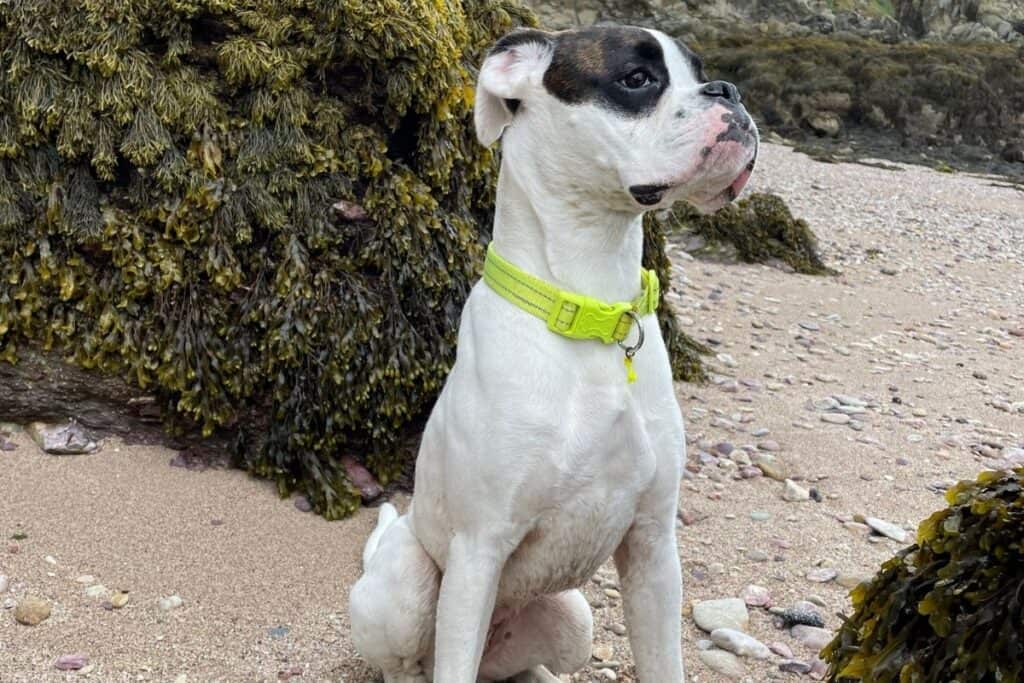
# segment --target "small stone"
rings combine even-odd
[[[595,645],[592,651],[592,657],[598,661],[608,661],[614,659],[614,649],[610,644]]]
[[[310,512],[312,509],[312,505],[308,499],[305,495],[297,495],[294,500],[294,507],[302,512]]]
[[[747,557],[750,561],[757,562],[764,562],[768,561],[768,554],[763,551],[756,549],[752,549],[747,552]]]
[[[51,607],[47,602],[35,596],[27,595],[16,605],[14,613],[14,617],[16,621],[22,624],[30,626],[35,626],[48,618],[51,613]]]
[[[48,564],[52,565],[56,565],[57,563],[57,559],[52,556],[49,555],[44,557],[44,561]]]
[[[621,594],[618,590],[609,588],[603,591],[606,596],[612,599],[618,600],[621,599]]]
[[[383,489],[374,476],[355,458],[351,456],[342,456],[341,463],[344,468],[349,479],[360,491],[361,499],[364,504],[369,503],[377,499],[383,493]]]
[[[72,654],[70,655],[61,655],[56,661],[54,667],[59,670],[66,671],[80,670],[88,664],[88,657],[81,654]]]
[[[731,653],[723,650],[712,649],[698,652],[698,657],[704,665],[716,672],[733,679],[740,679],[746,674],[746,670],[740,659]]]
[[[797,484],[792,479],[785,479],[785,488],[782,495],[783,500],[790,502],[800,502],[810,500],[810,492]]]
[[[97,584],[86,587],[84,591],[86,597],[94,599],[106,598],[109,594],[109,590],[101,584]]]
[[[807,674],[811,672],[812,668],[810,664],[797,660],[787,659],[780,663],[779,666],[780,671],[790,673]]]
[[[825,413],[820,416],[821,421],[832,424],[841,425],[845,425],[850,423],[851,419],[849,415],[842,413]]]
[[[169,611],[180,607],[183,603],[183,599],[177,595],[172,595],[168,597],[160,599],[158,604],[160,609],[163,611]]]
[[[836,578],[836,583],[848,589],[852,589],[864,582],[869,581],[873,578],[870,576],[858,574],[840,573]]]
[[[696,603],[693,609],[693,618],[698,627],[709,633],[720,628],[730,628],[743,632],[749,624],[749,615],[746,605],[743,600],[736,598],[727,598],[725,599],[707,600]]]
[[[5,593],[8,589],[10,582],[8,577],[4,574],[0,574],[0,593]]]
[[[817,583],[826,583],[835,579],[838,575],[837,570],[830,568],[824,567],[811,570],[804,576],[810,581]]]
[[[794,625],[790,631],[791,635],[795,638],[802,644],[812,650],[818,652],[826,646],[833,638],[833,633],[828,629],[804,625]]]
[[[793,658],[793,651],[787,644],[776,641],[768,644],[769,649],[778,656],[788,659]]]
[[[907,538],[907,532],[901,527],[897,525],[875,517],[866,517],[864,522],[877,533],[901,543],[905,542]]]
[[[94,453],[99,447],[88,432],[76,422],[71,421],[63,424],[55,425],[39,422],[29,424],[25,429],[28,434],[44,452],[56,455],[73,455]]]
[[[769,590],[763,587],[756,585],[747,585],[741,594],[741,597],[746,605],[752,607],[767,607],[771,605],[771,595]]]
[[[751,657],[757,659],[767,659],[771,653],[768,647],[756,639],[746,634],[736,630],[727,628],[717,629],[711,633],[711,640],[716,646],[742,657]]]
[[[781,446],[776,441],[772,440],[766,440],[758,443],[757,446],[759,450],[770,452],[777,452],[781,450]]]
[[[2,604],[2,608],[6,610],[9,609],[13,609],[17,605],[17,601],[13,598],[9,597],[4,600]]]
[[[818,323],[811,321],[801,321],[797,324],[803,329],[811,331],[820,331],[820,326]]]
[[[618,677],[617,673],[613,669],[609,668],[599,668],[596,673],[599,678],[610,681],[616,681]]]
[[[129,597],[127,593],[120,591],[113,594],[110,599],[112,607],[116,609],[122,609],[129,601]]]
[[[753,511],[749,513],[750,518],[755,521],[768,521],[771,517],[770,513],[762,511]]]
[[[732,443],[726,442],[720,442],[714,445],[713,451],[714,450],[724,456],[729,456],[735,449]]]
[[[95,582],[95,578],[91,575],[81,575],[76,578],[75,581],[82,584],[91,584]]]
[[[627,633],[627,629],[623,624],[619,623],[612,623],[608,628],[611,632],[618,636],[625,636]]]

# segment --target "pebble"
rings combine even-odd
[[[601,668],[597,670],[596,675],[600,678],[610,681],[614,681],[618,680],[618,675],[613,669],[609,668]]]
[[[84,591],[86,597],[94,599],[105,598],[108,596],[110,591],[106,587],[101,584],[96,584],[87,587]]]
[[[740,679],[746,674],[746,670],[741,660],[731,653],[723,650],[714,649],[698,651],[698,657],[703,664],[714,671],[732,679]]]
[[[785,479],[785,487],[782,496],[783,500],[790,502],[800,502],[810,500],[810,492],[797,484],[792,479]]]
[[[805,575],[805,578],[810,581],[817,583],[826,583],[834,580],[838,575],[838,571],[831,568],[824,567],[811,570]]]
[[[163,611],[169,611],[180,607],[183,603],[183,599],[176,594],[159,600],[159,608]]]
[[[751,584],[745,587],[741,595],[741,597],[746,605],[752,607],[767,607],[771,605],[771,595],[769,590],[760,586]]]
[[[54,425],[39,422],[31,423],[26,428],[26,432],[44,452],[56,455],[68,455],[89,454],[98,450],[99,446],[89,433],[76,422],[72,421],[64,424]]]
[[[696,603],[693,609],[693,618],[698,627],[709,633],[721,628],[729,628],[740,631],[745,631],[749,624],[749,615],[746,605],[742,599],[736,598],[724,598],[726,599],[707,600]]]
[[[786,659],[791,659],[793,656],[793,651],[787,644],[776,641],[768,644],[769,649],[775,654]]]
[[[35,626],[49,618],[51,611],[51,607],[48,602],[32,595],[27,595],[14,607],[14,617],[16,621],[22,624],[30,626]]]
[[[851,419],[849,415],[842,413],[826,413],[819,416],[822,422],[839,425],[846,425],[850,423]]]
[[[120,591],[113,594],[110,599],[111,604],[114,609],[122,609],[129,601],[129,597],[127,593]]]
[[[784,626],[789,627],[796,625],[805,625],[819,627],[824,627],[825,623],[823,618],[817,610],[804,608],[795,606],[781,611],[780,616],[783,622]]]
[[[294,500],[294,504],[295,508],[302,512],[310,512],[312,509],[312,505],[306,496],[302,495],[297,495]]]
[[[791,673],[806,674],[810,673],[812,669],[812,665],[798,660],[788,659],[780,663],[779,666],[780,671]]]
[[[88,657],[80,654],[61,655],[56,661],[54,665],[56,669],[64,671],[70,671],[83,669],[88,664]]]
[[[866,517],[863,522],[876,532],[882,535],[901,543],[905,542],[907,538],[907,532],[901,527],[897,525],[875,517]]]
[[[750,518],[755,521],[768,521],[771,517],[770,513],[762,511],[751,511],[749,514]]]
[[[592,657],[598,661],[608,661],[614,659],[614,650],[612,646],[608,644],[603,644],[599,645],[594,645],[592,652]]]
[[[769,648],[758,640],[746,634],[736,630],[722,627],[711,632],[711,640],[718,647],[742,657],[751,657],[757,659],[767,659],[771,654]]]
[[[791,635],[799,641],[803,645],[816,652],[820,651],[823,648],[833,639],[833,633],[828,629],[800,624],[793,626],[790,630]]]
[[[95,577],[91,575],[83,575],[76,577],[75,581],[82,584],[91,584],[96,581]]]
[[[848,589],[852,589],[864,582],[871,581],[872,577],[869,575],[846,573],[841,572],[835,579],[836,583]]]
[[[10,583],[9,578],[5,574],[0,574],[0,593],[3,593],[7,591]]]

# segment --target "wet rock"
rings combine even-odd
[[[308,499],[305,495],[297,495],[294,500],[294,504],[295,508],[303,512],[310,512],[312,509],[312,505]]]
[[[51,607],[48,602],[32,595],[26,595],[23,599],[19,601],[14,611],[14,618],[19,623],[30,626],[35,626],[46,620],[51,615]]]
[[[785,627],[791,627],[797,625],[804,625],[816,627],[824,627],[825,623],[821,614],[816,610],[796,606],[783,610],[779,615]]]
[[[67,423],[54,425],[40,422],[31,423],[26,427],[26,431],[33,440],[44,452],[56,455],[67,455],[88,454],[96,452],[99,446],[86,430],[73,420]]]
[[[709,633],[721,628],[729,628],[743,632],[749,624],[749,615],[746,605],[743,600],[736,598],[727,598],[725,599],[709,600],[698,602],[693,609],[693,618],[698,627]]]

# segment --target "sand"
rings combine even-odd
[[[857,165],[824,165],[777,145],[765,145],[751,189],[778,191],[818,234],[825,259],[842,273],[834,278],[797,275],[767,266],[693,261],[677,247],[674,306],[690,333],[716,342],[716,373],[708,386],[678,385],[688,429],[690,471],[681,486],[680,552],[684,569],[684,646],[689,681],[729,680],[698,661],[699,632],[689,615],[693,601],[738,596],[749,583],[766,587],[777,606],[814,596],[831,628],[848,606],[845,587],[806,580],[809,570],[832,567],[846,577],[866,576],[901,546],[842,525],[856,512],[911,527],[942,504],[941,487],[1003,462],[1010,448],[1024,447],[1024,415],[1012,412],[1024,396],[1024,339],[1010,332],[1024,329],[1024,194],[997,181],[912,167],[900,172]],[[271,681],[301,675],[301,681],[375,681],[347,641],[346,593],[358,575],[361,547],[375,520],[374,509],[333,524],[301,511],[266,483],[234,470],[191,471],[168,466],[174,451],[107,440],[94,456],[43,455],[24,433],[15,433],[16,450],[0,454],[0,570],[11,582],[0,601],[36,594],[52,604],[52,616],[34,628],[15,623],[12,609],[0,609],[0,681]],[[608,671],[624,682],[634,678],[611,566],[585,590],[595,607],[596,637]],[[772,453],[800,486],[820,492],[822,502],[785,502],[782,483],[765,478],[735,479],[744,456],[714,458],[721,442]],[[836,393],[868,399],[861,431],[822,421],[821,401]],[[750,635],[785,644],[805,663],[813,656],[759,608],[751,608]],[[128,605],[111,611],[85,593],[87,577],[112,590],[128,591]],[[747,681],[801,677],[779,672],[777,660],[741,661]],[[58,672],[54,662],[65,654],[84,654],[89,664],[79,672]],[[581,682],[611,678],[595,665],[574,677]],[[183,605],[165,612],[157,603],[175,594]]]

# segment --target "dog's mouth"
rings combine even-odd
[[[738,175],[721,191],[710,195],[709,200],[698,203],[715,209],[720,208],[736,199],[749,181],[756,163],[757,156],[756,149],[753,156]],[[656,184],[634,185],[628,188],[630,195],[638,204],[648,207],[654,206],[662,202],[668,192],[687,183],[678,183],[676,184]],[[708,194],[701,193],[707,198]]]

